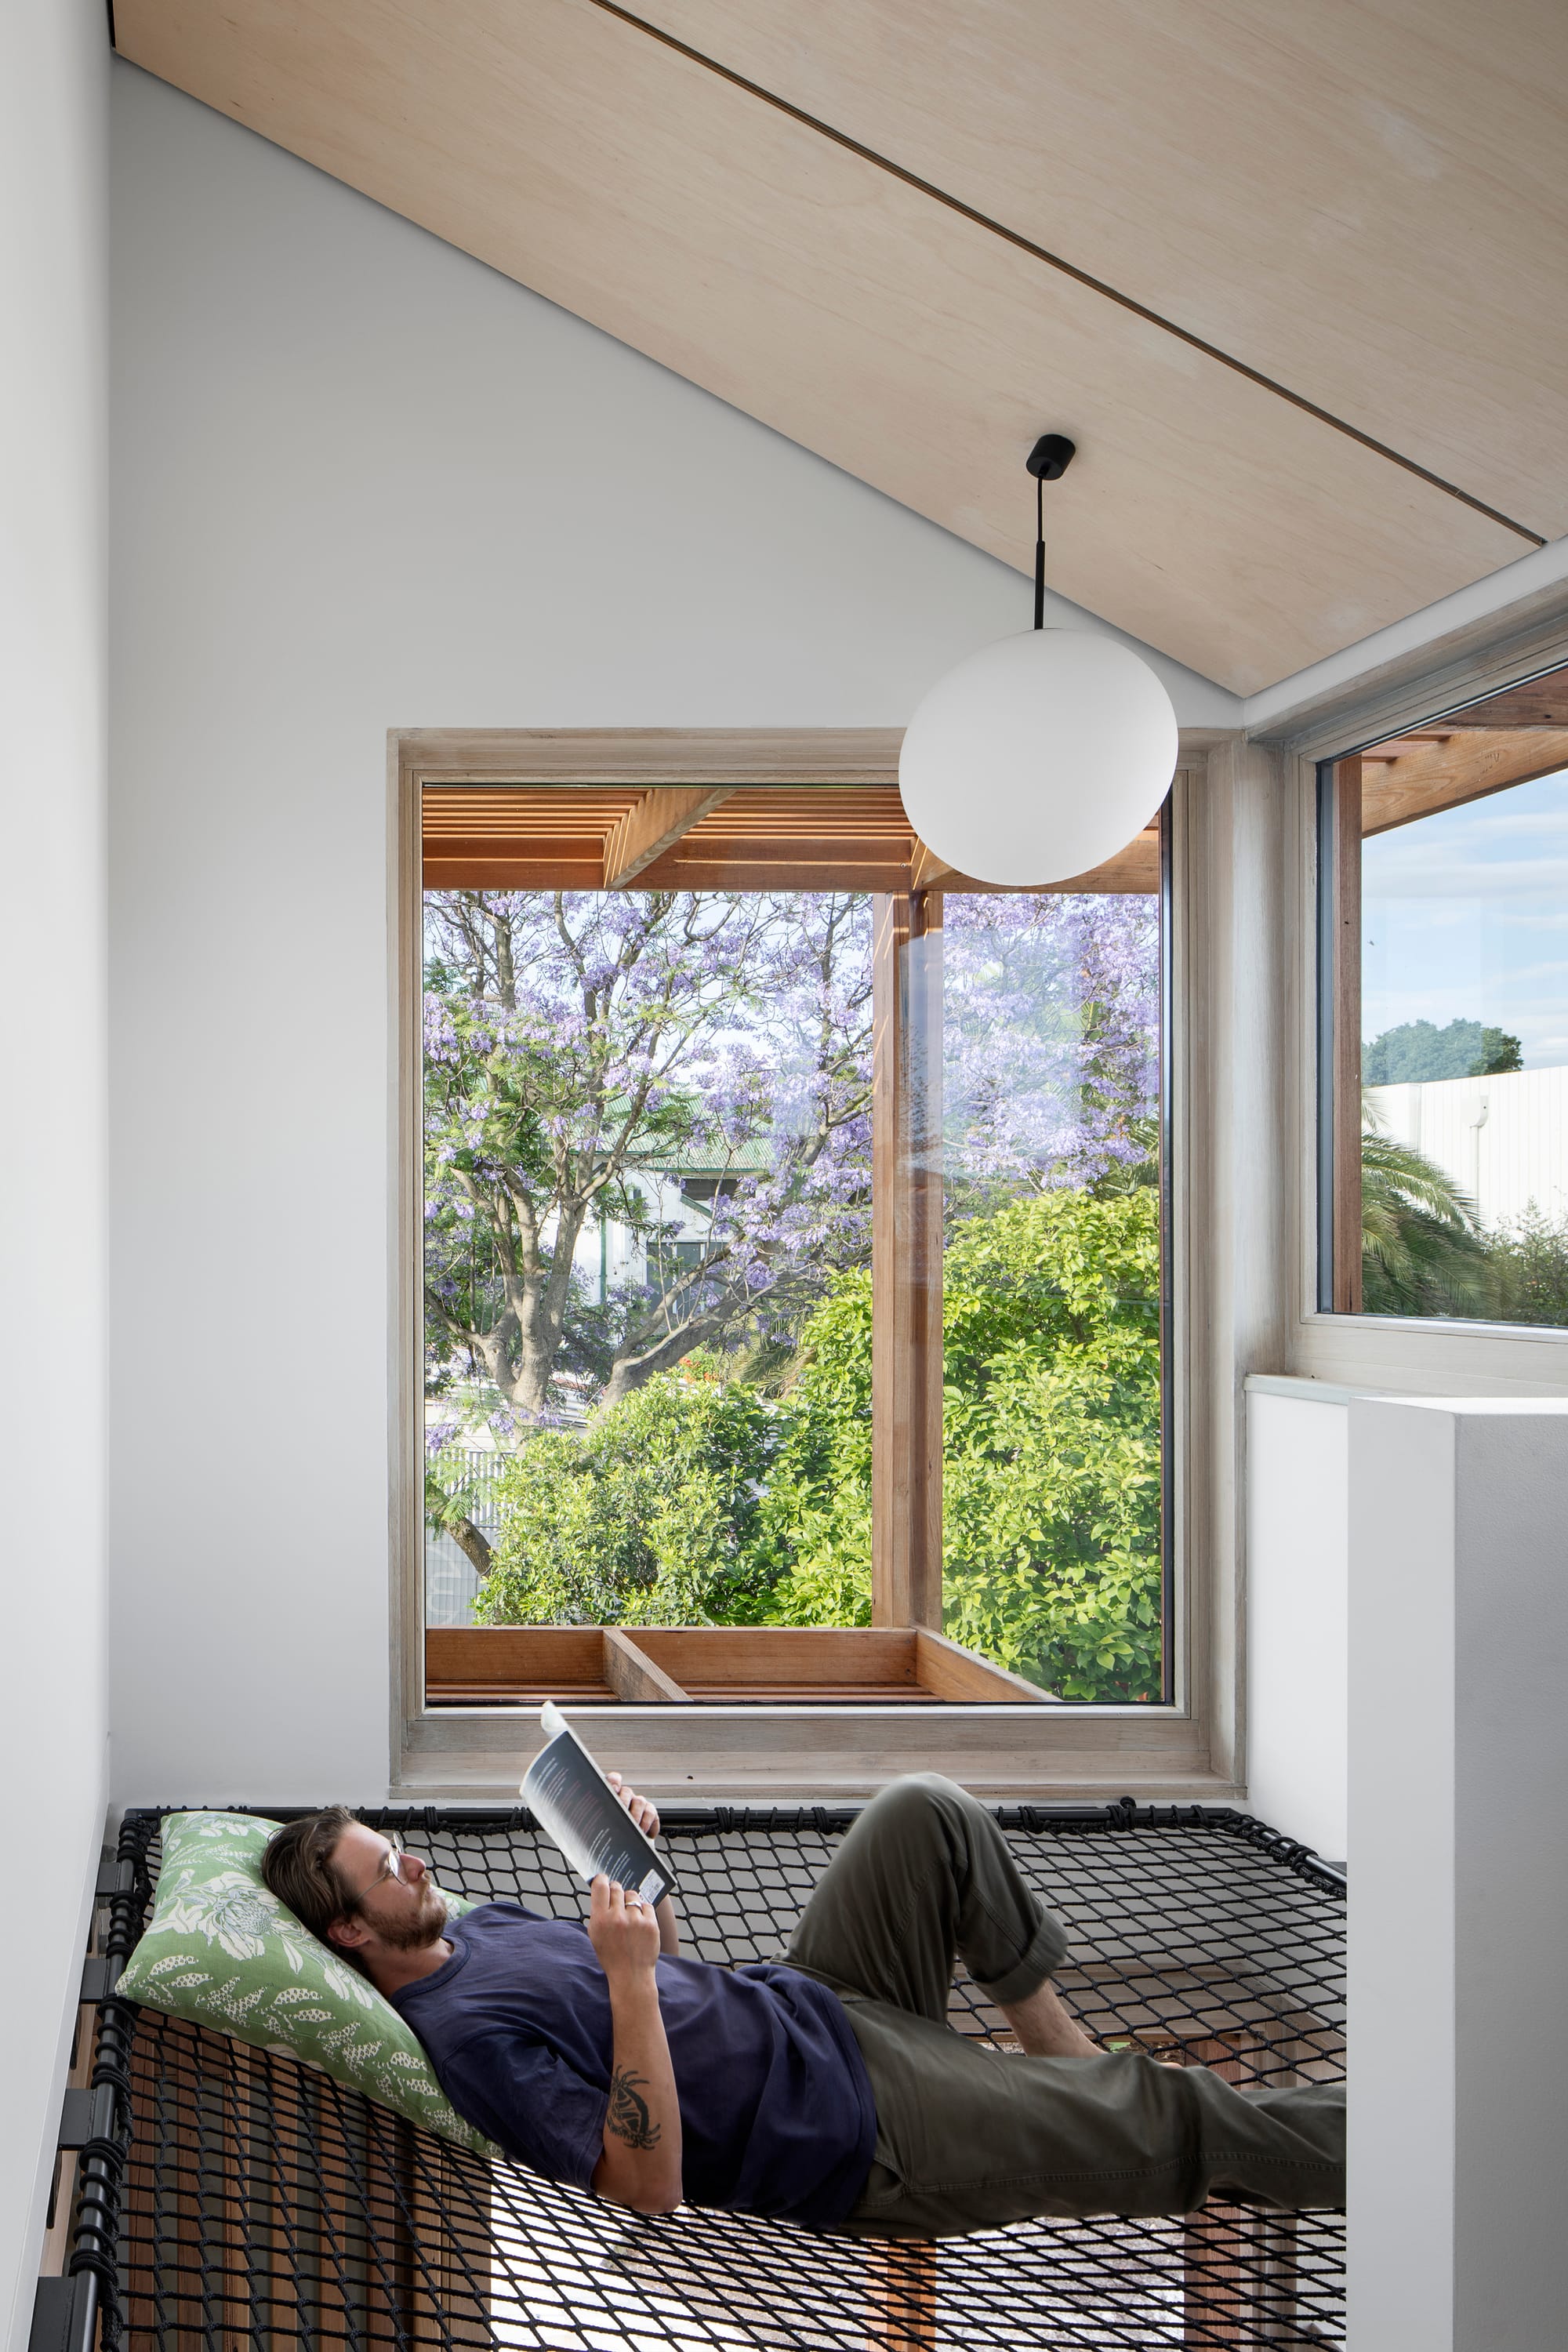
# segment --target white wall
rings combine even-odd
[[[1301,1381],[1255,1376],[1247,1382],[1247,1770],[1248,1808],[1271,1824],[1335,1862],[1346,1855],[1347,1556],[1348,1393]]]
[[[1568,1400],[1359,1399],[1350,1405],[1350,1981],[1351,2120],[1349,2336],[1352,2346],[1426,2352],[1539,2352],[1562,2342],[1562,2118],[1568,2106],[1568,2044],[1560,2024],[1568,1990],[1568,1888],[1558,1811],[1568,1777],[1568,1581],[1562,1571],[1568,1512]]]
[[[1028,585],[1005,569],[647,361],[132,68],[114,68],[114,794],[112,845],[116,1790],[127,1799],[374,1798],[387,1781],[387,1010],[385,735],[392,725],[899,724],[942,668],[987,639],[1028,625]],[[1233,698],[1163,662],[1185,721],[1234,724]]]
[[[105,1379],[103,855],[105,611],[103,417],[107,36],[100,0],[15,0],[0,16],[0,89],[9,93],[0,165],[0,688],[7,754],[0,772],[0,938],[5,944],[8,1002],[0,1028],[0,1097],[6,1133],[0,1165],[0,1483],[4,1495],[5,1700],[0,1709],[0,1781],[13,1802],[11,1927],[0,1944],[0,2009],[5,2042],[0,2148],[0,2343],[26,2342],[64,2055],[102,1827],[106,1782],[102,1494]]]
[[[1519,1219],[1532,1208],[1554,1222],[1568,1211],[1568,1066],[1553,1066],[1485,1076],[1376,1086],[1366,1088],[1366,1099],[1387,1135],[1412,1146],[1446,1171],[1476,1203],[1483,1224],[1490,1228]]]

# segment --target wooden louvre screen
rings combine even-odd
[[[924,888],[984,893],[994,887],[944,866],[913,832],[895,784],[692,784],[578,783],[552,785],[453,782],[422,787],[422,866],[425,889],[856,889],[891,894]],[[1157,824],[1096,871],[1053,886],[1060,893],[1154,893],[1159,887],[1160,851]]]
[[[1459,710],[1383,740],[1360,753],[1362,782],[1360,828],[1363,838],[1408,824],[1422,817],[1568,768],[1568,667],[1563,667],[1493,694]]]

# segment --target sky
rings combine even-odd
[[[1425,1017],[1439,1027],[1457,1018],[1478,1021],[1519,1036],[1526,1068],[1568,1064],[1568,770],[1370,838],[1363,846],[1363,1029],[1368,1043],[1388,1028]]]

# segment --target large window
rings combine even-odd
[[[431,891],[426,900],[426,1383],[430,1499],[429,1622],[667,1625],[816,1621],[794,1587],[818,1530],[807,1465],[823,1453],[869,1452],[869,1415],[812,1384],[825,1333],[868,1293],[870,1255],[871,975],[869,904],[864,892],[559,891]]]
[[[1155,833],[1070,893],[992,893],[931,867],[891,788],[640,792],[426,787],[423,1068],[426,1617],[431,1698],[439,1705],[574,1691],[594,1699],[763,1697],[1013,1704],[1162,1701],[1170,1674],[1163,1381],[1162,846]]]
[[[1568,1327],[1568,673],[1560,669],[1325,764],[1320,772],[1321,988],[1320,1305],[1338,1312]]]
[[[946,896],[943,919],[944,1443],[944,1620],[948,1632],[1072,1700],[1148,1700],[1162,1696],[1166,1659],[1163,1557],[1160,1074],[1161,919],[1157,845],[1149,842],[1147,890],[1089,895]]]

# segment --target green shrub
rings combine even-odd
[[[526,1437],[498,1490],[501,1526],[472,1615],[479,1623],[639,1624],[746,1621],[759,1610],[776,1569],[758,1507],[777,1442],[777,1410],[749,1389],[664,1373],[617,1403],[591,1414],[584,1433],[547,1429]]]
[[[945,1256],[945,1626],[952,1636],[1068,1699],[1128,1700],[1158,1696],[1161,1651],[1158,1200],[1143,1188],[1112,1199],[1066,1189],[1024,1199],[958,1226]],[[871,1612],[871,1279],[864,1269],[839,1275],[805,1325],[793,1385],[777,1403],[740,1383],[662,1375],[574,1432],[543,1432],[528,1438],[500,1487],[501,1528],[474,1617],[480,1622],[866,1624]]]
[[[1490,1239],[1490,1254],[1498,1286],[1497,1312],[1501,1319],[1523,1324],[1568,1327],[1568,1220],[1551,1221],[1531,1203],[1523,1215],[1500,1230]]]
[[[1158,1210],[1152,1190],[1105,1199],[1067,1189],[1025,1199],[957,1228],[944,1263],[944,1622],[949,1634],[1067,1698],[1116,1700],[1158,1696],[1161,1641]],[[805,1328],[801,1379],[788,1395],[792,1421],[763,1507],[780,1557],[794,1556],[768,1612],[777,1622],[868,1622],[870,1612],[870,1284],[866,1275],[844,1277]]]

